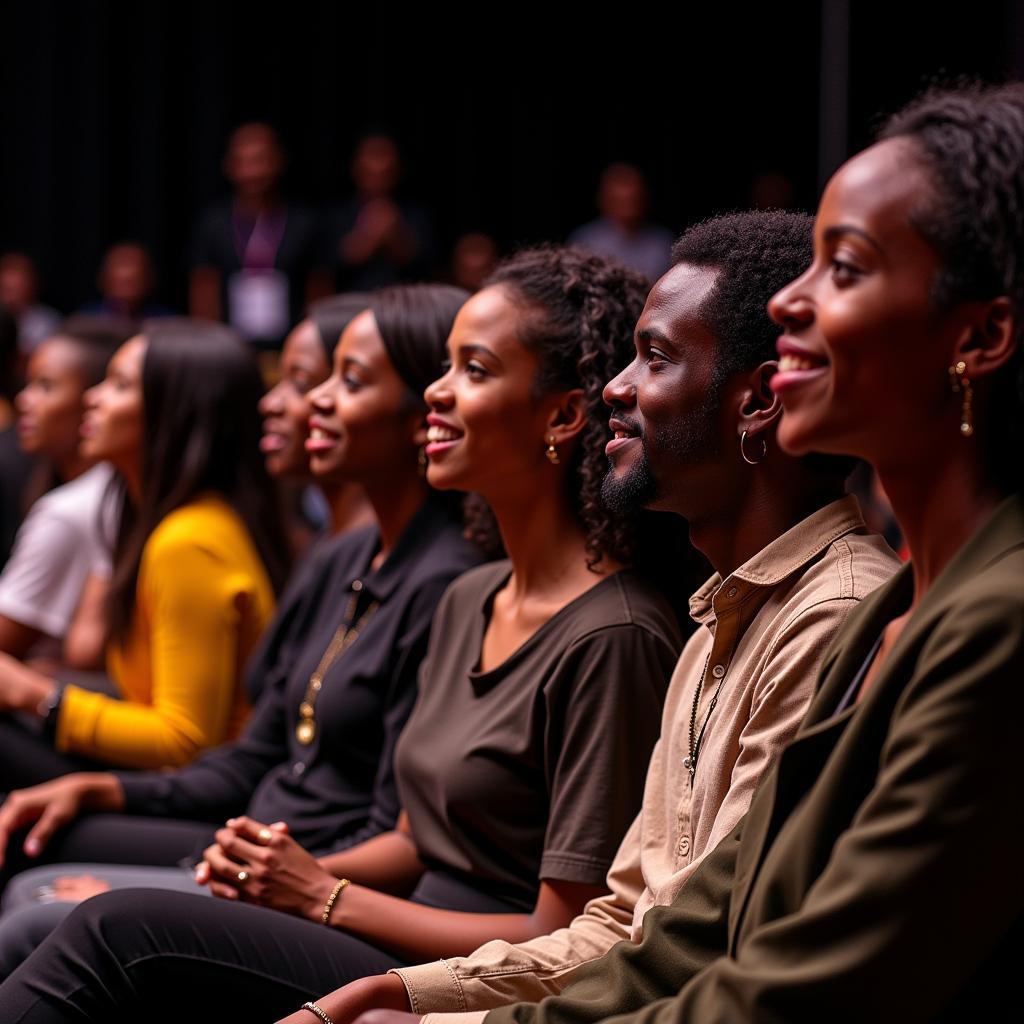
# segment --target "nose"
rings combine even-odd
[[[424,400],[430,409],[435,410],[452,407],[454,400],[453,392],[449,384],[450,371],[428,385],[424,392]]]
[[[96,407],[99,403],[102,387],[102,383],[94,386],[86,390],[83,396],[83,408],[88,409]]]
[[[311,407],[318,411],[324,412],[328,412],[332,411],[334,404],[331,387],[334,377],[333,375],[310,391],[307,395],[307,399]]]
[[[278,382],[275,386],[265,393],[261,398],[258,404],[258,410],[261,416],[266,417],[281,412],[283,405],[281,391],[283,382]]]
[[[30,401],[27,388],[24,388],[17,392],[14,401],[15,409],[19,412],[24,412],[30,403]]]
[[[610,407],[627,408],[635,404],[636,386],[632,376],[636,360],[631,363],[609,382],[605,386],[602,392],[603,401]]]
[[[813,306],[805,286],[805,274],[786,285],[769,300],[767,309],[770,317],[775,323],[787,330],[797,330],[808,325],[814,318]]]

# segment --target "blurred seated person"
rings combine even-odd
[[[234,333],[220,325],[168,318],[150,322],[113,355],[102,384],[88,392],[82,430],[82,456],[111,463],[119,475],[118,527],[108,602],[107,667],[122,700],[61,683],[5,655],[0,658],[0,711],[22,713],[0,715],[0,776],[6,785],[32,784],[90,766],[161,767],[185,764],[201,750],[237,736],[250,710],[241,672],[270,618],[287,568],[286,546],[272,486],[259,455],[258,401],[263,387],[252,354]]]
[[[351,320],[370,305],[370,296],[358,292],[326,297],[311,304],[307,316],[291,330],[285,340],[278,366],[278,379],[260,401],[259,410],[264,423],[261,447],[269,474],[276,479],[284,500],[287,528],[294,552],[303,555],[303,564],[317,559],[320,542],[373,522],[373,512],[359,484],[322,478],[314,484],[305,443],[309,435],[309,418],[312,412],[307,398],[311,390],[328,377],[339,338]],[[319,535],[308,550],[311,540],[311,532]],[[292,577],[301,575],[298,566]]]
[[[156,283],[151,256],[148,249],[140,243],[125,240],[112,246],[105,253],[97,279],[100,299],[84,308],[84,312],[113,315],[138,320],[171,315],[171,310],[153,301]]]
[[[496,268],[500,256],[497,244],[493,238],[486,234],[478,232],[465,233],[456,241],[451,258],[450,276],[452,283],[471,292],[480,290],[484,282]]]
[[[646,221],[648,206],[648,189],[644,176],[638,168],[625,162],[609,165],[602,173],[597,194],[597,201],[600,217],[574,230],[568,238],[569,244],[617,259],[646,276],[649,281],[655,281],[669,268],[673,235],[667,228]]]
[[[116,506],[103,498],[112,477],[112,467],[80,451],[80,431],[86,391],[101,381],[113,351],[133,333],[133,326],[122,321],[82,315],[71,319],[34,350],[29,360],[25,385],[16,397],[18,441],[23,452],[38,459],[36,486],[46,491],[35,501],[18,531],[10,558],[0,576],[0,651],[19,659],[29,654],[61,658],[64,641],[91,572],[102,578],[109,577],[111,547],[116,531]],[[87,657],[67,659],[76,667],[91,667]]]
[[[309,208],[286,197],[280,190],[286,159],[275,130],[270,125],[255,122],[240,126],[230,136],[223,166],[225,176],[232,187],[232,195],[208,205],[197,223],[190,254],[189,309],[192,316],[225,321],[258,347],[278,347],[291,325],[301,319],[307,299],[328,289],[317,289],[315,270],[318,254],[318,234],[316,220]]]
[[[13,252],[0,257],[0,306],[8,310],[16,319],[19,350],[24,354],[31,352],[38,344],[53,333],[61,319],[60,312],[38,301],[39,282],[36,265],[28,254]]]
[[[24,494],[34,463],[31,457],[25,454],[18,445],[15,425],[14,397],[18,387],[18,366],[19,360],[16,319],[0,305],[0,570],[7,561],[15,535],[24,513],[26,504]]]
[[[353,196],[335,212],[328,226],[328,260],[338,268],[338,282],[342,290],[369,290],[405,280],[414,280],[426,276],[433,259],[433,241],[428,217],[420,207],[396,195],[403,172],[398,147],[394,139],[384,134],[370,134],[358,143],[351,164],[351,175],[355,190]]]

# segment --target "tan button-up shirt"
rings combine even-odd
[[[400,970],[414,1011],[427,1014],[426,1024],[476,1024],[490,1008],[521,1000],[537,1000],[562,990],[577,967],[604,954],[616,942],[641,938],[644,914],[653,906],[669,904],[704,855],[734,828],[749,806],[756,785],[780,749],[794,734],[812,695],[819,667],[832,639],[855,604],[892,575],[900,562],[880,537],[867,531],[855,498],[848,497],[824,507],[781,536],[723,580],[716,574],[690,599],[690,614],[701,625],[684,649],[672,677],[663,715],[661,736],[650,762],[641,812],[626,835],[608,875],[609,893],[592,901],[568,928],[516,945],[494,940],[468,956]]]

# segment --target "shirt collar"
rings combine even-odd
[[[432,546],[441,531],[452,525],[452,519],[443,502],[429,497],[412,518],[383,565],[376,569],[368,568],[380,544],[379,530],[369,531],[361,557],[354,563],[366,567],[361,575],[357,577],[362,585],[354,590],[364,590],[370,598],[382,603],[386,601],[406,575],[409,564],[420,559],[424,551]]]
[[[819,556],[837,539],[848,532],[867,529],[856,496],[847,495],[818,510],[778,537],[734,571],[723,581],[718,573],[713,574],[689,599],[690,616],[699,624],[706,624],[726,610],[744,601],[753,589],[774,587]]]

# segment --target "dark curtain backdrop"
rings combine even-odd
[[[676,230],[700,216],[749,204],[752,179],[761,171],[781,171],[792,180],[796,204],[812,209],[816,198],[820,4],[800,1],[751,11],[745,4],[618,5],[614,19],[592,7],[480,5],[474,15],[436,7],[409,14],[397,6],[285,2],[264,6],[176,0],[101,3],[97,0],[9,0],[0,7],[0,250],[24,248],[40,262],[46,300],[67,311],[92,298],[96,265],[105,246],[124,237],[150,244],[158,260],[164,301],[183,304],[185,251],[197,209],[224,190],[220,164],[226,132],[248,118],[275,122],[291,156],[287,187],[315,204],[343,197],[348,191],[347,163],[355,140],[367,129],[384,128],[399,137],[407,165],[405,191],[432,211],[443,250],[466,230],[487,230],[506,248],[523,241],[558,239],[593,215],[593,191],[600,167],[619,158],[645,168],[653,185],[653,217]],[[850,144],[865,142],[874,113],[900,105],[935,70],[1000,75],[1022,67],[1019,16],[1013,2],[977,4],[961,9],[955,24],[937,19],[935,6],[857,1],[852,4]]]

